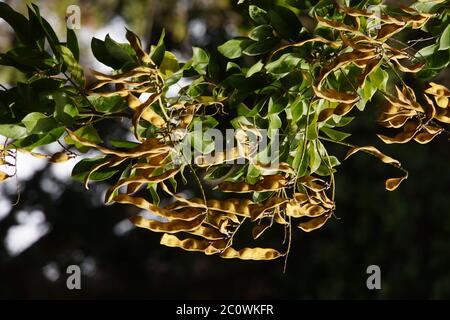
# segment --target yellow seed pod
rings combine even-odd
[[[54,163],[62,163],[67,161],[71,159],[72,158],[71,155],[66,152],[59,152],[54,154],[49,158],[49,162]]]
[[[138,227],[148,229],[155,232],[175,233],[183,231],[186,232],[194,230],[200,226],[204,219],[202,216],[191,221],[177,220],[166,222],[162,222],[154,220],[147,219],[140,216],[134,216],[130,218],[131,222]]]
[[[306,222],[300,223],[299,226],[300,229],[306,232],[310,232],[319,228],[323,226],[327,221],[329,219],[330,215],[323,215],[316,218],[313,218],[309,220]]]
[[[391,178],[386,180],[385,182],[385,186],[388,191],[393,191],[398,188],[398,187],[402,182],[408,178],[408,174],[405,175],[405,176],[397,178]]]
[[[2,182],[8,179],[9,178],[11,177],[6,173],[2,171],[0,171],[0,182]]]
[[[240,250],[236,250],[230,247],[223,252],[219,255],[223,258],[236,258],[244,260],[271,260],[279,258],[285,255],[276,250],[271,248],[245,248]]]

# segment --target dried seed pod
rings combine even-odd
[[[66,152],[59,152],[54,154],[49,158],[49,162],[54,163],[60,163],[65,162],[73,158],[72,155]]]
[[[331,215],[327,214],[314,218],[313,218],[305,222],[300,223],[298,227],[302,230],[306,232],[310,232],[317,229],[321,228],[328,220]]]
[[[199,208],[189,207],[183,210],[179,211],[172,210],[165,208],[161,208],[149,202],[145,199],[140,197],[130,196],[127,194],[120,194],[114,197],[114,201],[118,203],[125,204],[131,204],[137,207],[148,211],[154,214],[169,220],[180,220],[191,221],[205,214],[205,211]]]
[[[220,252],[220,250],[212,247],[209,241],[190,238],[185,239],[181,240],[177,237],[173,235],[168,234],[164,234],[160,240],[160,244],[165,246],[172,247],[180,248],[187,251],[199,251],[204,253],[208,255],[214,254]]]
[[[379,159],[383,162],[389,164],[394,164],[401,167],[401,163],[399,161],[384,154],[374,147],[372,146],[364,146],[362,147],[355,147],[350,149],[347,154],[345,158],[346,159],[350,157],[352,155],[358,152],[362,151],[370,154],[373,155]]]
[[[396,190],[401,183],[408,178],[408,174],[406,172],[406,175],[398,178],[391,178],[386,180],[385,185],[386,189],[390,191],[392,191]]]
[[[245,248],[238,251],[230,247],[223,252],[219,255],[223,258],[236,258],[244,260],[271,260],[279,258],[285,255],[274,249],[268,248]]]
[[[174,220],[167,222],[162,222],[154,220],[147,219],[140,216],[134,216],[129,219],[134,225],[140,228],[144,228],[156,232],[175,233],[182,232],[186,232],[193,231],[201,225],[204,220],[203,216],[198,217],[195,219],[190,221],[182,220]]]

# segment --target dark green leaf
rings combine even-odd
[[[103,157],[99,158],[92,158],[84,159],[77,163],[74,167],[72,173],[72,178],[80,182],[84,182],[88,174],[93,167],[101,163],[105,162],[106,158]],[[103,181],[108,179],[120,171],[116,168],[110,168],[106,167],[96,171],[90,175],[90,180],[95,181]]]
[[[241,57],[243,52],[247,47],[253,43],[253,41],[248,38],[236,38],[228,41],[218,47],[218,50],[221,54],[230,59],[235,59]]]
[[[31,46],[35,46],[37,44],[33,40],[31,36],[31,31],[29,27],[29,23],[25,16],[15,11],[7,4],[3,2],[0,2],[0,18],[4,19],[14,30],[19,40],[23,43]]]
[[[79,62],[80,54],[79,47],[77,37],[75,32],[73,29],[67,28],[67,47],[69,48],[73,55],[77,62],[78,60]]]
[[[252,20],[256,22],[258,24],[267,24],[269,21],[269,17],[266,11],[263,9],[255,5],[250,5],[249,8],[249,14]]]
[[[269,38],[262,41],[259,41],[250,45],[247,47],[241,52],[245,54],[245,55],[254,56],[260,55],[268,52],[274,49],[274,48],[279,41],[279,38]]]
[[[289,40],[294,41],[298,40],[299,35],[302,27],[295,13],[285,7],[280,6],[276,6],[273,10],[269,10],[270,20],[271,20],[271,24],[279,35],[283,38]]]
[[[273,37],[273,28],[269,25],[260,25],[252,30],[249,34],[249,38],[253,40],[258,41],[264,40],[268,38]]]
[[[152,46],[150,54],[150,56],[153,62],[158,66],[160,66],[165,56],[166,47],[165,46],[164,42],[165,34],[165,30],[163,29],[158,42],[156,46]]]
[[[74,125],[75,121],[75,117],[79,114],[78,110],[74,104],[74,103],[66,94],[58,92],[52,96],[55,101],[55,111],[54,116],[55,120],[65,125],[70,128]]]

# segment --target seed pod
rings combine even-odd
[[[219,255],[223,258],[236,258],[244,260],[274,260],[285,255],[276,250],[271,248],[245,248],[238,251],[230,247],[223,252]]]
[[[397,178],[391,178],[386,180],[385,185],[386,189],[389,191],[393,191],[398,188],[398,187],[402,182],[408,178],[408,174],[405,175],[405,176]]]
[[[173,235],[168,234],[164,234],[160,240],[160,244],[170,247],[175,247],[180,248],[187,251],[199,251],[204,253],[208,255],[218,253],[220,250],[212,247],[209,241],[190,238],[185,239],[181,240],[177,237]]]
[[[192,221],[205,214],[205,211],[198,208],[186,208],[185,210],[177,211],[161,208],[149,202],[145,198],[131,196],[127,194],[120,194],[114,197],[114,201],[118,203],[125,204],[131,204],[137,207],[148,211],[154,214],[169,220],[177,220]]]
[[[9,178],[11,177],[6,173],[2,171],[0,171],[0,182],[2,182],[8,179]]]
[[[54,163],[62,163],[67,161],[71,159],[72,158],[71,155],[66,152],[59,152],[54,154],[50,157],[49,162]]]
[[[316,218],[313,218],[305,222],[299,224],[299,228],[306,232],[310,232],[319,228],[323,226],[328,220],[331,215],[327,214],[328,215],[323,215]]]
[[[181,231],[187,232],[192,231],[199,227],[204,220],[204,217],[199,217],[191,221],[179,220],[174,220],[167,222],[162,222],[154,220],[147,219],[140,216],[134,216],[130,218],[131,222],[138,227],[148,229],[155,232],[161,232],[172,233],[183,232]]]

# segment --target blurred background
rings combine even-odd
[[[69,178],[74,161],[58,165],[48,165],[46,161],[20,155],[18,161],[18,179],[0,185],[0,298],[79,299],[107,298],[194,299],[222,298],[229,299],[335,299],[339,298],[366,299],[450,298],[450,153],[448,138],[442,135],[426,146],[416,144],[384,146],[376,139],[377,98],[346,130],[353,133],[349,141],[361,145],[374,145],[400,160],[411,176],[395,193],[384,190],[384,180],[399,173],[375,159],[362,154],[349,159],[339,167],[337,176],[336,215],[324,228],[309,234],[295,231],[287,271],[283,275],[283,261],[255,262],[222,259],[159,246],[160,235],[133,227],[126,217],[137,212],[135,208],[120,205],[104,206],[102,200],[107,184],[97,183],[87,192],[81,184]],[[33,1],[39,5],[43,14],[64,39],[66,7],[75,4],[81,7],[81,30],[77,31],[82,50],[82,64],[98,70],[108,71],[106,67],[94,61],[90,48],[91,36],[102,38],[109,33],[114,40],[125,41],[125,26],[140,35],[146,45],[156,42],[165,27],[167,48],[186,60],[191,57],[191,46],[214,47],[248,30],[246,16],[233,0],[151,0],[47,1]],[[82,272],[82,290],[68,290],[66,286],[66,268],[73,264],[80,265]],[[382,289],[371,291],[366,288],[366,267],[374,264],[381,267]],[[14,39],[12,30],[0,20],[0,51],[6,52]],[[21,77],[8,68],[0,68],[0,83],[12,85]],[[27,0],[6,1],[16,9],[26,13]],[[347,148],[328,146],[342,160]],[[439,82],[450,86],[447,69],[439,77]],[[403,1],[390,1],[396,6]]]

